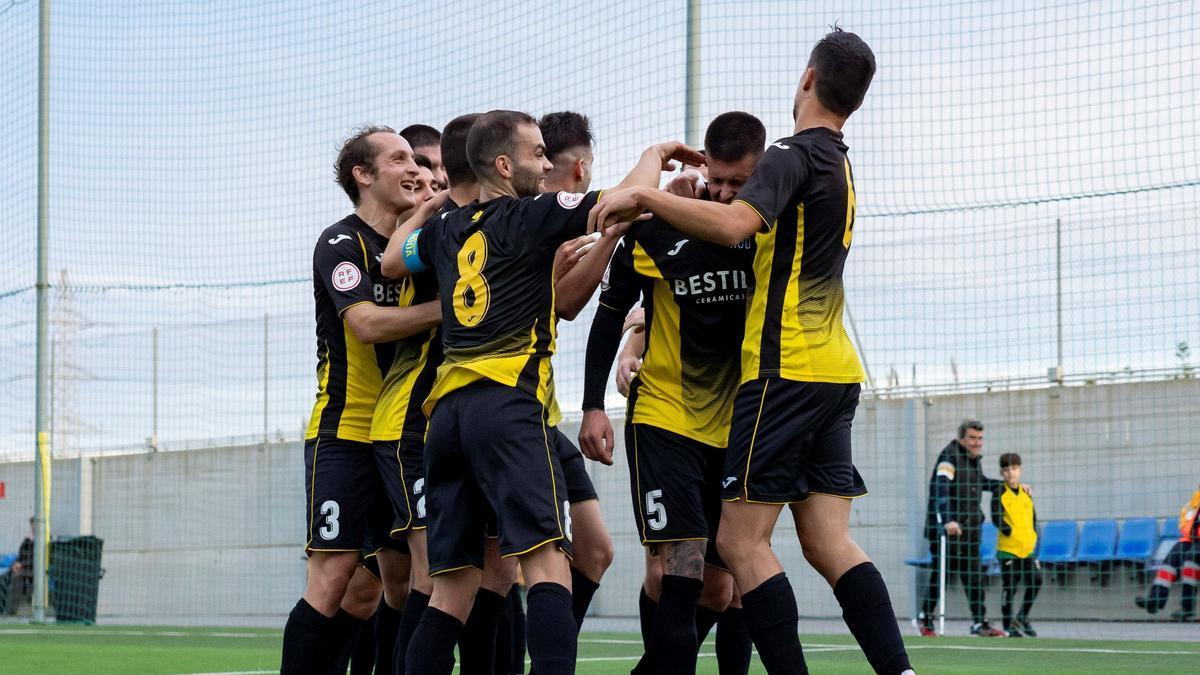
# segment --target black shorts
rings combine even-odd
[[[395,516],[390,535],[395,538],[403,537],[408,531],[425,529],[425,514],[423,454],[424,446],[423,439],[407,437],[400,440],[373,441],[376,461]]]
[[[716,537],[721,511],[721,482],[724,475],[725,450],[652,425],[628,423],[624,426],[636,525],[643,545],[693,540],[707,541],[706,563],[723,569],[728,569],[717,552]]]
[[[563,472],[566,486],[567,498],[571,504],[592,500],[598,500],[598,495],[587,471],[584,457],[579,449],[573,444],[569,438],[556,427],[552,427],[553,441]]]
[[[319,437],[305,441],[305,475],[307,530],[306,551],[359,551],[369,544],[375,547],[389,540],[393,516],[374,458],[372,444],[327,437]]]
[[[501,556],[508,557],[522,554],[556,541],[565,550],[568,545],[563,513],[569,509],[561,465],[553,444],[553,429],[547,424],[545,406],[533,396],[519,389],[484,381],[451,392],[439,400],[431,415],[426,441],[425,464],[428,535],[427,540],[431,574],[469,567],[482,568],[488,519],[495,516]]]
[[[814,493],[850,498],[866,495],[866,486],[851,460],[851,425],[858,402],[860,388],[858,384],[811,383],[773,378],[752,380],[740,387],[735,400],[722,496],[724,500],[780,504],[802,501]]]

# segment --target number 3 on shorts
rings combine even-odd
[[[662,490],[659,489],[650,491],[645,494],[647,522],[649,528],[656,531],[661,530],[666,527],[668,520],[665,505],[658,501],[662,496]]]
[[[337,538],[340,531],[340,525],[338,521],[340,513],[340,508],[337,502],[333,500],[328,500],[323,502],[320,508],[320,513],[325,519],[325,524],[319,528],[319,533],[322,538],[328,541]]]

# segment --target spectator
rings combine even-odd
[[[984,476],[980,463],[983,447],[983,424],[975,418],[965,418],[959,426],[957,436],[940,453],[930,479],[927,508],[926,533],[933,558],[932,570],[922,609],[918,617],[918,627],[922,636],[936,636],[932,620],[940,597],[941,552],[940,539],[944,535],[946,539],[945,572],[958,572],[967,597],[972,618],[971,635],[989,637],[1003,637],[1005,632],[990,626],[986,619],[985,595],[980,549],[983,515],[980,505],[981,491],[999,491],[1003,483]]]
[[[1180,540],[1170,550],[1159,569],[1147,595],[1135,598],[1136,604],[1154,615],[1166,605],[1171,587],[1182,575],[1183,592],[1180,610],[1172,614],[1172,619],[1180,621],[1194,620],[1197,588],[1200,583],[1200,510],[1200,489],[1196,490],[1187,504],[1181,509],[1179,521]]]
[[[1002,604],[1003,626],[1009,637],[1037,637],[1037,633],[1028,622],[1028,616],[1042,583],[1039,564],[1034,555],[1037,542],[1036,513],[1032,498],[1021,486],[1022,461],[1017,453],[1005,453],[998,459],[1004,486],[992,493],[991,519],[998,530],[997,556],[1000,562],[1003,587]],[[1020,611],[1014,621],[1012,617],[1012,603],[1020,585],[1025,585],[1025,593]]]
[[[21,603],[32,595],[32,583],[34,566],[33,562],[34,544],[34,530],[35,520],[32,516],[29,520],[30,532],[20,545],[17,559],[10,568],[11,582],[6,609],[9,615],[15,615]]]

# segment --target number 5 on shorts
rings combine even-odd
[[[668,520],[665,505],[658,501],[662,496],[662,490],[658,489],[650,491],[645,494],[647,523],[650,529],[658,531],[666,527]]]

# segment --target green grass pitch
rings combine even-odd
[[[272,673],[279,668],[280,630],[99,626],[37,626],[0,624],[0,673],[34,673]],[[917,673],[999,673],[1036,672],[1040,675],[1063,673],[1194,673],[1200,660],[1200,643],[1026,639],[1018,640],[957,638],[907,639]],[[640,642],[635,634],[585,633],[580,640],[578,673],[600,674],[628,673],[640,654]],[[868,666],[852,640],[843,636],[807,636],[804,641],[809,667],[815,673],[870,673]],[[711,638],[702,651],[698,673],[716,674]],[[751,672],[764,672],[756,663]]]

